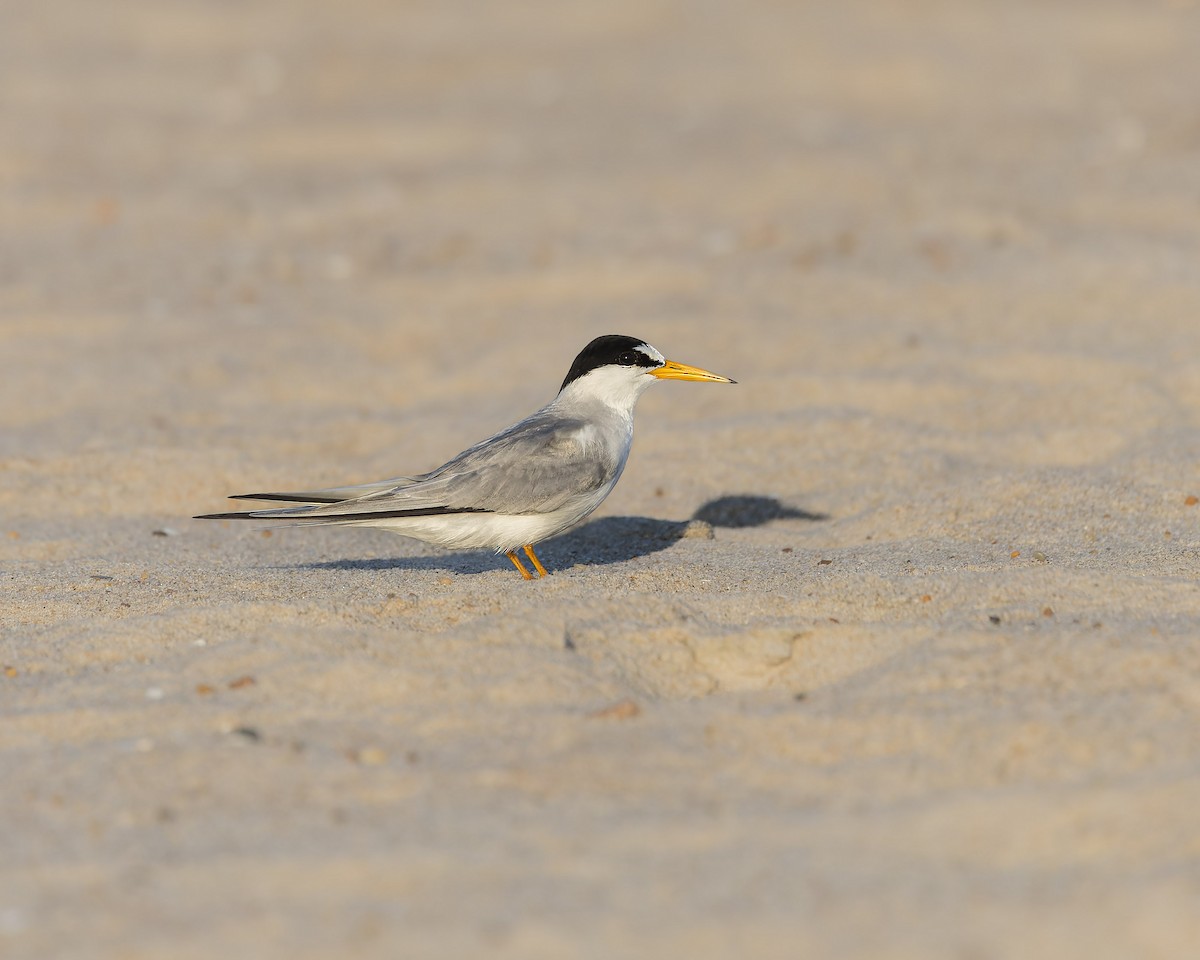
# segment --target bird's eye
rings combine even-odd
[[[637,365],[639,361],[636,353],[632,351],[628,351],[623,353],[617,358],[620,365],[629,365],[627,366]]]

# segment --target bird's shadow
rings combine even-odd
[[[538,554],[549,568],[561,570],[576,564],[601,565],[620,563],[666,549],[693,532],[696,520],[717,528],[750,528],[781,520],[822,521],[829,516],[790,506],[773,497],[743,494],[719,497],[702,505],[689,520],[675,521],[626,516],[600,518],[537,546]],[[422,556],[324,561],[296,565],[299,569],[322,570],[387,570],[392,569],[443,570],[462,575],[480,574],[508,566],[506,558],[487,551],[466,551]]]

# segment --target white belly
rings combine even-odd
[[[588,502],[575,504],[561,510],[544,514],[518,514],[468,513],[423,517],[383,519],[377,522],[356,520],[357,524],[376,527],[451,549],[491,549],[497,552],[505,552],[545,540],[569,529],[590,515],[612,489],[611,484],[589,498]]]

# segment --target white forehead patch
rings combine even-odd
[[[660,365],[666,363],[666,358],[654,347],[644,343],[635,348]]]

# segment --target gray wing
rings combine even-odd
[[[286,508],[253,511],[238,516],[289,518],[300,521],[333,523],[464,512],[488,512],[518,514],[550,512],[586,498],[609,482],[621,466],[620,454],[609,445],[596,440],[596,428],[587,421],[546,416],[541,412],[466,450],[431,473],[393,483],[362,485],[368,494],[351,499]],[[355,488],[335,488],[313,492],[331,494]]]
[[[545,416],[540,413],[462,453],[416,485],[395,491],[397,496],[423,488],[436,493],[447,506],[516,514],[554,511],[579,498],[585,498],[611,481],[621,465],[619,455],[610,444],[601,442],[597,427],[588,421]]]

